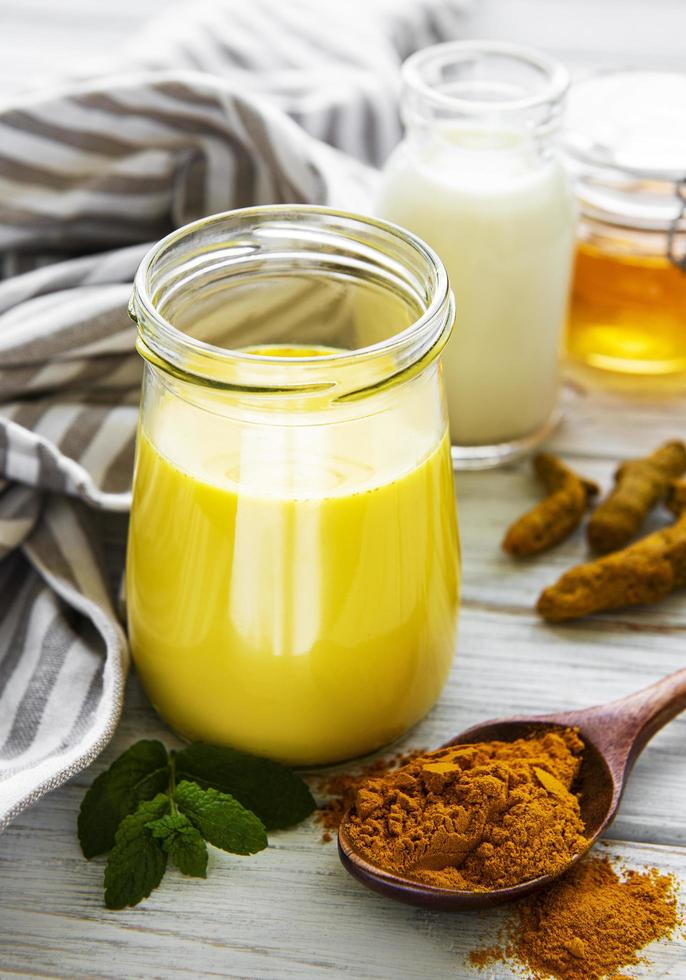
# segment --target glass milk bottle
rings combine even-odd
[[[512,45],[492,42],[458,42],[432,46],[410,57],[403,66],[403,112],[407,135],[386,164],[377,203],[377,212],[421,235],[442,257],[459,305],[456,327],[443,356],[454,463],[460,467],[494,466],[534,448],[550,431],[556,420],[560,350],[568,296],[574,238],[575,210],[573,191],[552,142],[569,82],[565,68],[541,55]]]

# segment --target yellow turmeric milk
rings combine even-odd
[[[127,571],[127,597],[131,643],[137,670],[155,707],[179,734],[267,755],[296,765],[329,762],[359,755],[389,742],[420,719],[434,703],[447,675],[453,652],[458,595],[457,532],[448,433],[426,453],[426,442],[418,439],[415,465],[407,469],[407,447],[416,437],[418,420],[408,418],[407,431],[381,431],[383,413],[375,420],[379,465],[361,473],[342,426],[311,427],[316,433],[248,425],[227,442],[218,441],[209,416],[207,426],[195,426],[183,400],[169,397],[159,404],[150,431],[140,430]],[[293,439],[319,438],[319,463],[307,471]],[[283,348],[284,357],[308,351]]]
[[[567,342],[569,355],[594,367],[634,374],[665,374],[686,371],[686,275],[666,257],[615,253],[611,253],[587,243],[581,243],[577,252]]]

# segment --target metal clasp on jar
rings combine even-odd
[[[686,247],[682,254],[678,256],[676,245],[680,234],[682,222],[686,216],[686,177],[685,177],[675,184],[675,194],[680,204],[679,212],[672,221],[668,230],[667,237],[667,255],[671,262],[682,271],[686,273]]]

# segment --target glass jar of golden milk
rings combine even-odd
[[[387,223],[315,207],[283,206],[247,209],[208,217],[174,232],[151,250],[137,273],[130,310],[139,327],[138,348],[146,362],[137,449],[127,566],[127,605],[130,641],[137,671],[154,706],[180,735],[250,751],[292,764],[324,764],[367,753],[397,738],[433,707],[453,658],[458,602],[458,542],[447,417],[439,356],[451,331],[454,308],[445,270],[439,258],[415,236]]]
[[[603,72],[576,83],[571,89],[564,141],[567,161],[576,182],[581,214],[567,338],[568,356],[596,368],[631,374],[664,375],[686,372],[686,112],[686,74],[638,71]]]

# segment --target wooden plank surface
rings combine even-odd
[[[102,859],[85,863],[76,844],[75,819],[85,787],[126,745],[143,736],[175,741],[151,710],[134,677],[130,679],[123,721],[113,743],[93,767],[19,817],[0,839],[0,976],[130,978],[220,977],[503,978],[513,976],[508,968],[498,966],[478,975],[465,958],[475,945],[493,941],[499,915],[440,915],[395,905],[370,894],[343,872],[333,844],[321,844],[319,829],[311,824],[273,836],[268,850],[248,860],[213,851],[208,881],[190,881],[169,870],[161,887],[139,909],[109,913],[102,906]],[[650,610],[626,611],[556,628],[543,625],[532,610],[537,593],[586,552],[580,533],[548,556],[517,566],[498,550],[505,524],[536,499],[538,490],[526,463],[485,474],[463,473],[456,478],[464,556],[464,600],[457,654],[447,687],[433,713],[405,740],[404,746],[434,747],[458,730],[489,716],[579,706],[618,697],[684,665],[686,658],[686,600],[683,593]],[[658,0],[649,4],[619,0],[477,0],[466,30],[471,37],[495,36],[539,45],[582,66],[615,62],[682,67],[686,9],[681,0]],[[121,44],[145,17],[162,9],[164,0],[121,0],[116,4],[79,0],[0,0],[0,98],[70,69],[88,55],[95,64]],[[577,377],[565,396],[565,419],[552,444],[581,470],[606,485],[617,460],[651,449],[663,439],[685,434],[686,396],[658,397],[648,391],[602,390]],[[655,865],[686,880],[686,719],[681,717],[656,737],[637,765],[612,833],[612,850],[632,866]],[[682,939],[650,947],[652,965],[630,970],[634,977],[686,977],[686,948]],[[666,518],[656,512],[653,527]]]
[[[85,785],[131,741],[148,735],[173,741],[131,679],[125,714],[113,745],[90,770],[18,818],[0,840],[0,970],[3,976],[116,977],[236,976],[255,977],[476,977],[466,958],[470,949],[494,935],[500,916],[449,916],[406,909],[370,895],[344,873],[333,844],[321,844],[319,828],[310,824],[273,836],[269,850],[249,860],[213,852],[207,882],[188,881],[169,871],[161,887],[137,910],[113,913],[102,909],[102,860],[84,862],[75,837],[75,818]],[[500,554],[498,546],[504,523],[535,499],[537,490],[525,463],[494,472],[459,474],[457,481],[464,552],[465,597],[457,655],[448,685],[434,712],[403,742],[407,746],[435,746],[458,730],[491,715],[574,707],[619,697],[683,665],[686,605],[682,594],[657,607],[554,628],[541,624],[531,609],[538,588],[585,552],[580,535],[552,555],[519,567]],[[686,757],[686,718],[679,718],[655,738],[638,764],[612,833],[615,850],[632,865],[653,864],[686,878]],[[625,399],[615,442],[579,441],[577,464],[605,481],[621,451],[631,448],[620,431],[637,434],[633,446],[640,451],[683,431],[683,400],[655,402],[654,425],[643,427],[641,406]],[[591,418],[607,416],[609,433],[614,425],[605,395],[572,399],[567,420],[554,442],[562,445]],[[635,976],[679,976],[686,950],[682,940],[651,949],[652,967],[635,972]],[[507,967],[496,967],[485,976],[503,979],[512,975]]]
[[[87,864],[78,852],[73,821],[85,786],[100,765],[18,819],[0,843],[0,966],[3,975],[136,977],[157,976],[291,976],[422,977],[429,966],[433,976],[472,976],[463,957],[476,944],[488,939],[497,928],[499,916],[449,916],[411,911],[369,895],[341,870],[333,845],[321,845],[318,828],[308,826],[273,836],[269,850],[253,859],[238,859],[213,851],[208,881],[188,881],[169,871],[161,888],[139,909],[120,913],[106,912],[101,903],[102,859]],[[456,665],[453,682],[437,710],[407,743],[430,744],[448,734],[455,715],[464,723],[483,715],[484,696],[507,699],[508,678],[514,682],[524,663],[518,657],[514,670],[498,659],[493,664],[490,684],[482,655],[475,664],[467,648]],[[684,799],[684,757],[671,759],[657,739],[633,777],[636,810],[645,796],[659,802],[643,809],[648,827]],[[621,844],[618,852],[635,866],[648,862],[686,878],[686,849],[673,846],[683,827],[665,827],[666,845]],[[133,683],[122,728],[102,764],[134,738],[158,735],[170,741]],[[661,972],[639,974],[652,977],[677,964],[678,945],[668,944],[655,962]],[[515,702],[540,707],[534,696],[549,698],[545,684]],[[541,675],[540,665],[527,661],[526,672]],[[506,678],[503,684],[492,684],[494,675]],[[366,953],[376,958],[369,965],[362,962]],[[509,976],[509,971],[499,970],[493,976]]]
[[[36,829],[16,853],[16,871],[23,883],[23,896],[2,912],[2,932],[15,938],[3,956],[3,975],[117,978],[245,977],[254,978],[346,977],[357,978],[449,978],[478,977],[501,980],[517,975],[503,964],[481,973],[470,968],[467,958],[474,946],[489,944],[502,921],[501,914],[443,915],[407,907],[378,898],[341,872],[333,847],[313,845],[306,829],[275,836],[272,846],[261,855],[244,860],[213,854],[207,882],[182,880],[179,874],[168,871],[162,888],[140,910],[124,913],[104,912],[97,897],[101,873],[99,862],[86,867],[70,836],[70,815],[66,807],[52,832],[61,857],[53,864],[56,874],[47,874],[45,866],[28,860]],[[654,866],[683,877],[686,872],[686,853],[676,848],[613,842],[609,851],[631,867]],[[631,977],[683,977],[684,948],[673,942],[664,942],[650,947],[651,965],[631,969]]]

